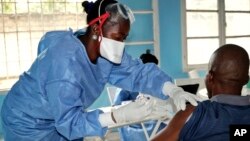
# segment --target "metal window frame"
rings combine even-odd
[[[9,52],[7,51],[7,47],[6,43],[7,39],[6,35],[12,33],[14,33],[16,37],[14,38],[16,38],[14,42],[16,42],[18,54],[18,62],[17,71],[20,72],[24,70],[21,70],[21,65],[22,63],[20,51],[19,35],[18,34],[23,32],[27,32],[29,35],[30,42],[30,46],[28,47],[27,51],[32,52],[31,55],[31,60],[32,58],[31,64],[35,57],[33,54],[33,49],[32,42],[33,42],[37,39],[33,38],[32,37],[32,33],[37,32],[39,32],[44,33],[48,31],[45,28],[44,22],[42,23],[42,27],[38,30],[35,31],[31,30],[32,22],[30,17],[32,13],[30,12],[30,8],[31,4],[38,3],[41,9],[41,12],[39,13],[41,17],[41,20],[42,22],[45,14],[43,10],[43,3],[53,3],[53,10],[55,5],[54,3],[65,3],[64,8],[64,13],[68,13],[67,12],[66,8],[68,3],[70,3],[75,4],[76,12],[71,14],[74,15],[75,15],[76,25],[77,26],[73,28],[81,28],[79,22],[78,16],[83,14],[78,12],[78,4],[82,3],[78,1],[74,1],[70,2],[69,1],[61,2],[54,2],[56,1],[46,2],[42,1],[36,2],[31,2],[27,1],[27,13],[24,14],[28,16],[27,26],[28,25],[26,30],[24,31],[19,31],[17,19],[19,17],[17,17],[19,13],[17,13],[17,7],[18,1],[6,2],[1,1],[2,10],[0,11],[2,12],[0,17],[3,18],[1,23],[3,28],[1,32],[2,35],[3,33],[4,43],[5,65],[6,69],[6,76],[4,76],[0,77],[0,81],[2,81],[12,79],[16,79],[20,76],[18,75],[11,75],[8,66],[9,62],[8,61]],[[6,31],[5,26],[7,26],[5,22],[4,17],[9,16],[7,15],[14,16],[15,25],[14,25],[16,29],[15,31]],[[6,14],[5,15],[3,5],[6,3],[10,3],[14,4],[15,12],[10,14]],[[62,22],[64,22],[65,28],[67,28],[66,20],[64,18]],[[54,18],[54,16],[58,15],[57,13],[53,13],[50,15],[53,17],[52,21]],[[54,28],[56,29],[55,25]]]
[[[153,45],[154,50],[154,54],[155,54],[157,58],[160,58],[160,52],[159,33],[159,21],[158,16],[159,18],[158,7],[158,0],[152,0],[152,10],[148,10],[132,11],[136,14],[152,14],[153,24],[153,40],[151,41],[140,41],[126,42],[127,45]],[[28,30],[23,32],[27,32],[29,33],[30,43],[30,48],[31,56],[33,53],[32,47],[32,43],[34,40],[32,37],[32,32],[40,32],[44,33],[48,31],[46,29],[45,31],[45,26],[44,21],[42,24],[42,26],[40,30],[32,31],[31,28],[32,25],[30,17],[31,12],[30,11],[30,5],[34,3],[39,3],[41,10],[41,21],[43,21],[44,17],[43,1],[35,2],[31,2],[27,1],[27,5],[28,11],[27,15],[29,15],[28,18],[27,25],[28,23]],[[5,56],[5,66],[7,70],[7,76],[1,77],[0,76],[0,81],[4,82],[3,81],[11,79],[16,79],[20,76],[18,75],[12,76],[9,74],[8,65],[8,61],[7,57],[9,53],[7,51],[6,40],[7,40],[5,36],[6,36],[7,32],[5,30],[5,24],[4,19],[2,23],[3,29]],[[17,42],[16,40],[17,44],[18,49],[19,49],[18,34],[19,33],[24,31],[18,31],[18,23],[16,22],[15,27],[16,25],[16,31],[15,31]],[[53,8],[54,10],[55,3],[76,3],[76,7],[77,9],[77,4],[82,2],[77,1],[71,2],[58,2],[52,1],[50,2],[45,2],[48,3],[53,3]],[[79,22],[78,15],[82,14],[83,13],[78,13],[78,8],[75,13],[77,27],[75,28],[81,28],[83,27],[79,27]],[[22,71],[21,68],[21,60],[19,56],[19,66],[18,71]],[[17,14],[17,9],[15,9],[15,21],[17,21]],[[57,14],[57,13],[52,13],[53,19]],[[11,3],[15,3],[15,8],[17,8],[17,1]],[[66,9],[67,5],[65,4],[64,11],[66,14]],[[35,55],[30,57],[34,60],[35,59]],[[0,3],[2,7],[5,2]],[[3,8],[2,9],[1,13],[4,13]],[[65,19],[63,21],[66,22]],[[159,64],[160,66],[160,62],[159,60]],[[66,27],[66,23],[65,23],[65,25]]]
[[[158,10],[159,12],[158,4],[158,0],[152,0],[152,10],[136,10],[132,12],[135,14],[152,14],[153,26],[153,40],[151,41],[136,41],[126,42],[126,45],[153,45],[154,51],[154,55],[158,58],[159,62],[158,64],[160,67],[160,44],[159,37],[160,33],[159,26],[159,15]]]
[[[181,12],[182,30],[182,61],[183,71],[187,72],[193,69],[197,69],[202,70],[207,69],[207,63],[205,64],[192,65],[188,64],[187,60],[188,56],[187,51],[187,40],[194,38],[192,39],[198,38],[196,39],[205,38],[217,38],[215,37],[208,37],[210,36],[204,37],[187,37],[187,28],[186,15],[187,11],[198,11],[196,12],[203,11],[216,11],[214,10],[187,10],[186,7],[186,0],[181,0]],[[217,0],[218,6],[218,24],[219,37],[217,37],[219,40],[219,46],[220,46],[226,43],[226,39],[229,38],[246,37],[250,37],[250,35],[246,35],[230,36],[226,36],[226,18],[225,20],[226,13],[249,13],[250,15],[250,11],[239,11],[235,10],[233,11],[225,10],[225,0]]]

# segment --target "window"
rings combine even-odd
[[[250,27],[249,29],[250,21],[250,0],[199,0],[184,0],[182,4],[183,18],[182,25],[183,23],[183,66],[186,71],[193,69],[205,69],[210,57],[215,50],[220,46],[226,43],[231,43],[239,45],[245,48],[250,55]]]
[[[37,55],[37,46],[40,39],[45,32],[52,30],[64,30],[70,27],[74,30],[84,27],[86,25],[85,16],[81,4],[83,0],[2,0],[0,4],[0,89],[4,89],[9,88],[18,77],[23,71],[28,69],[34,60]]]
[[[64,30],[70,27],[74,30],[82,28],[86,26],[86,16],[83,12],[81,4],[83,0],[1,0],[0,5],[0,90],[8,90],[17,79],[22,72],[28,69],[36,57],[37,55],[37,46],[40,39],[45,32],[53,30]],[[159,38],[158,9],[158,5],[157,1],[152,2],[152,0],[137,1],[131,0],[120,0],[119,2],[126,4],[133,10],[136,20],[131,28],[129,36],[126,42],[126,51],[134,57],[138,56],[145,52],[146,49],[150,49],[159,59]],[[91,2],[96,0],[87,0]],[[140,34],[143,32],[147,34]],[[149,29],[146,32],[145,29]]]

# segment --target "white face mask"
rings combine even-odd
[[[114,63],[119,64],[121,63],[122,58],[125,45],[125,43],[123,42],[118,41],[111,39],[103,37],[102,38],[100,45],[100,52],[101,56]]]

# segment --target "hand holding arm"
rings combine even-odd
[[[186,102],[190,102],[192,105],[197,106],[197,101],[202,101],[202,99],[194,94],[193,94],[186,92],[181,88],[175,85],[170,82],[165,82],[162,90],[164,94],[169,96],[169,97],[173,99],[175,106],[176,104],[177,110],[185,110],[186,108]]]

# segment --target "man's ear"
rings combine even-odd
[[[208,71],[208,72],[205,79],[205,83],[207,91],[207,95],[209,99],[210,98],[212,97],[213,86],[214,82],[214,75],[212,71]]]
[[[246,85],[250,79],[249,75],[248,74],[246,78],[245,76],[245,79],[243,81],[243,85]]]
[[[206,86],[208,90],[210,87],[210,90],[213,86],[215,82],[214,79],[214,75],[213,71],[209,71],[206,77],[206,81],[207,85],[206,83],[207,86]]]
[[[207,76],[207,78],[209,83],[213,82],[214,78],[214,74],[213,71],[210,70]]]

